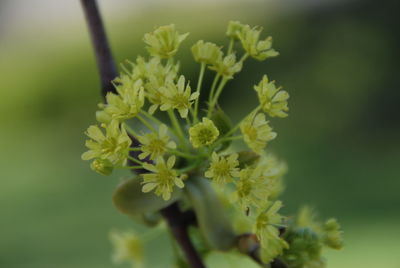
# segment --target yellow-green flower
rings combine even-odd
[[[173,191],[173,188],[176,184],[180,189],[184,187],[183,179],[185,179],[185,175],[178,176],[177,171],[173,169],[176,160],[175,156],[170,156],[166,162],[162,157],[158,158],[155,165],[146,163],[143,164],[143,167],[152,173],[142,174],[144,180],[143,183],[142,191],[146,193],[151,191],[155,189],[155,194],[162,197],[165,200],[169,200]]]
[[[110,240],[113,246],[113,250],[112,259],[115,264],[120,264],[124,262],[128,262],[132,264],[132,267],[140,268],[143,267],[144,259],[143,249],[143,245],[141,239],[132,231],[128,231],[122,232],[114,230],[110,232]]]
[[[256,90],[262,109],[272,117],[280,117],[282,118],[287,117],[288,105],[288,101],[289,95],[287,92],[276,87],[274,81],[269,81],[267,76],[265,74],[262,79],[258,85],[254,86],[255,91]]]
[[[199,40],[196,44],[192,46],[191,50],[193,55],[196,62],[208,64],[215,64],[216,61],[222,57],[222,53],[221,48],[216,45],[216,44],[209,42],[204,42],[203,40]]]
[[[267,201],[269,197],[270,193],[270,188],[268,184],[268,180],[264,174],[263,166],[256,166],[254,167],[246,167],[240,171],[239,180],[235,182],[236,189],[234,193],[234,202],[238,202],[242,210],[247,210],[253,207],[262,207]]]
[[[95,159],[108,160],[112,165],[116,166],[125,165],[129,152],[129,148],[131,144],[131,140],[128,135],[126,131],[123,127],[119,125],[118,121],[114,120],[108,125],[102,125],[105,129],[105,135],[99,127],[94,125],[91,126],[87,129],[86,134],[90,139],[86,141],[86,145],[90,150],[82,154],[82,159],[85,160]]]
[[[323,237],[323,241],[325,245],[331,248],[336,249],[341,249],[343,246],[343,236],[342,238],[343,231],[342,231],[340,226],[336,219],[332,218],[326,221],[323,226],[323,233],[324,233]]]
[[[256,115],[253,113],[245,119],[243,121],[240,125],[240,128],[243,135],[244,140],[249,147],[256,153],[261,154],[263,150],[266,146],[268,142],[276,137],[277,135],[268,124],[268,121],[265,120],[265,115],[261,113]]]
[[[260,41],[259,39],[262,28],[255,27],[251,28],[247,25],[241,28],[237,34],[242,44],[243,48],[249,56],[261,61],[271,57],[279,56],[279,53],[272,48],[272,38],[268,37],[265,39]]]
[[[236,58],[235,54],[230,54],[222,58],[222,55],[214,62],[212,66],[208,68],[215,71],[219,74],[224,77],[228,79],[232,79],[234,74],[240,71],[242,67],[242,62],[236,62]]]
[[[238,154],[235,153],[227,156],[218,156],[218,153],[213,152],[211,157],[211,161],[210,166],[205,173],[205,177],[211,178],[216,182],[220,184],[231,182],[233,178],[239,176],[239,169],[238,167],[239,163],[238,158]]]
[[[142,85],[142,80],[138,80],[134,82],[129,76],[125,74],[115,80],[117,89],[118,95],[110,92],[106,95],[107,104],[104,105],[104,109],[105,113],[109,115],[112,119],[123,120],[135,117],[141,110],[144,104],[144,89]]]
[[[179,113],[182,118],[186,118],[188,114],[189,109],[195,99],[196,100],[199,96],[199,92],[191,93],[191,89],[188,83],[185,87],[185,79],[183,75],[181,75],[177,83],[178,84],[170,83],[165,87],[160,88],[161,93],[166,97],[163,100],[163,104],[161,105],[160,110],[165,111],[171,109],[177,109]]]
[[[229,21],[227,30],[226,34],[227,36],[236,40],[239,40],[239,35],[243,30],[246,26],[238,21]]]
[[[205,117],[203,117],[202,122],[199,123],[195,125],[189,129],[190,141],[194,148],[198,148],[198,147],[210,145],[216,140],[219,135],[219,131],[218,128],[214,125],[213,121]]]
[[[159,133],[149,133],[142,136],[137,137],[141,144],[140,148],[142,152],[139,156],[140,159],[145,159],[148,155],[152,161],[162,156],[166,153],[168,149],[175,149],[176,147],[175,142],[170,140],[170,136],[168,134],[168,129],[166,125],[162,124],[159,128]]]
[[[260,209],[260,212],[257,217],[256,222],[255,229],[255,233],[260,242],[261,248],[261,258],[264,263],[268,263],[278,256],[282,254],[283,250],[289,247],[286,241],[279,237],[279,231],[278,227],[283,223],[283,217],[277,212],[282,206],[281,201],[274,201],[276,202],[267,204],[264,208]]]
[[[96,159],[90,164],[91,169],[98,173],[102,175],[106,175],[106,176],[111,174],[114,168],[113,164],[109,161],[106,159]]]
[[[158,28],[153,32],[145,34],[143,41],[148,45],[147,49],[152,56],[157,56],[161,58],[171,58],[176,54],[181,43],[188,35],[190,33],[181,34],[175,29],[175,25],[171,24],[171,25],[162,26]]]
[[[259,165],[262,169],[268,185],[269,190],[270,194],[269,199],[272,200],[276,199],[280,195],[284,189],[283,177],[287,172],[287,167],[286,163],[278,160],[275,156],[271,154],[262,155],[259,161]]]
[[[146,78],[144,87],[146,91],[146,95],[151,104],[153,104],[149,107],[149,111],[152,115],[157,109],[164,101],[165,97],[161,91],[160,88],[168,84],[173,83],[177,76],[179,68],[179,63],[175,64],[168,62],[164,65],[159,58],[151,58],[146,66]]]

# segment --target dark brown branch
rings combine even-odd
[[[113,80],[117,77],[117,70],[113,58],[100,14],[97,5],[96,0],[81,0],[81,4],[84,11],[86,20],[88,25],[91,38],[95,53],[98,68],[101,81],[101,91],[104,99],[107,93],[108,92],[115,92],[115,89],[111,82]]]
[[[81,0],[81,4],[84,11],[95,52],[98,67],[101,81],[101,92],[104,99],[107,93],[108,92],[115,92],[115,89],[111,82],[113,80],[117,77],[117,72],[102,21],[97,5],[96,0]],[[188,234],[188,227],[193,221],[193,214],[180,211],[176,203],[175,203],[161,210],[161,213],[167,221],[172,233],[180,246],[192,268],[206,268],[192,243]],[[137,142],[133,138],[133,145]]]
[[[177,241],[180,245],[183,250],[184,248],[184,253],[188,261],[189,265],[193,268],[206,268],[189,238],[187,230],[188,226],[190,225],[187,218],[184,213],[181,212],[179,208],[177,203],[173,203],[173,204],[161,210],[161,213],[166,220],[169,226]]]

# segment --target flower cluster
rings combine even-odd
[[[291,223],[289,225],[284,235],[285,240],[290,243],[290,248],[285,249],[283,253],[283,260],[287,263],[289,267],[299,268],[304,267],[310,267],[321,268],[325,267],[325,262],[322,256],[322,252],[325,246],[326,247],[338,250],[343,247],[342,231],[340,226],[336,220],[332,218],[323,223],[317,220],[314,211],[308,207],[303,207],[299,212],[295,220]]]
[[[191,49],[195,61],[200,64],[200,71],[195,88],[179,70],[180,65],[175,56],[181,44],[189,34],[180,34],[173,25],[162,26],[144,36],[149,54],[148,58],[140,57],[124,66],[122,74],[113,81],[117,93],[107,93],[105,103],[99,104],[100,109],[96,114],[99,125],[90,126],[86,133],[89,138],[85,145],[90,149],[81,156],[83,160],[93,160],[91,167],[100,174],[108,175],[116,168],[123,168],[141,171],[140,184],[143,193],[152,192],[166,201],[170,200],[173,193],[199,177],[206,177],[217,186],[230,192],[231,200],[238,212],[251,219],[253,229],[261,245],[260,256],[265,263],[270,262],[288,248],[289,244],[281,237],[279,228],[287,221],[277,212],[283,205],[277,198],[283,189],[282,178],[286,171],[286,165],[264,151],[270,141],[276,138],[277,134],[273,130],[267,117],[287,117],[289,93],[278,88],[264,75],[261,80],[254,88],[258,96],[259,104],[234,124],[218,105],[218,101],[227,85],[242,68],[249,57],[260,61],[279,55],[272,47],[272,38],[260,39],[261,28],[248,26],[235,21],[229,23],[226,34],[230,41],[228,48],[224,51],[222,46],[201,40],[194,44]],[[336,222],[330,221],[325,224],[325,243],[337,248],[340,243]],[[204,88],[203,81],[208,72],[214,76],[212,85],[208,88]],[[250,149],[245,151],[238,151],[230,144],[241,142]],[[207,102],[200,104],[200,96],[208,93]]]

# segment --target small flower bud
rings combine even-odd
[[[98,173],[102,175],[110,175],[112,172],[114,167],[113,166],[108,160],[99,159],[95,159],[90,165],[91,169]]]
[[[222,57],[222,53],[221,48],[214,44],[215,43],[207,42],[202,41],[204,40],[199,40],[196,44],[192,46],[191,50],[193,55],[196,62],[208,64],[215,64],[216,61]]]
[[[175,25],[171,24],[171,25],[162,26],[158,28],[153,32],[145,34],[143,41],[148,45],[147,49],[152,56],[157,56],[161,58],[170,58],[174,56],[177,52],[179,47],[183,40],[187,37],[189,33],[181,34],[175,29]]]

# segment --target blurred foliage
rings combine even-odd
[[[233,5],[225,7],[217,5],[195,10],[185,4],[180,10],[174,6],[155,6],[139,15],[119,18],[105,16],[108,30],[117,62],[134,58],[138,53],[144,55],[144,50],[140,50],[142,36],[155,26],[173,22],[184,32],[192,32],[179,51],[183,57],[190,57],[189,47],[206,31],[211,41],[227,44],[222,34],[228,19],[236,19],[251,24],[265,25],[265,31],[274,37],[275,47],[282,54],[278,58],[262,63],[252,61],[223,94],[223,107],[238,118],[242,116],[247,106],[254,105],[256,96],[252,88],[243,88],[244,82],[258,82],[264,73],[284,87],[290,94],[290,114],[287,120],[271,122],[281,138],[271,143],[272,149],[288,162],[287,190],[283,199],[288,213],[295,212],[303,202],[316,206],[323,216],[334,215],[343,222],[346,245],[344,252],[330,253],[328,267],[400,267],[398,256],[400,188],[398,165],[400,160],[399,81],[397,76],[400,35],[397,30],[396,8],[371,1],[356,1],[323,8],[294,10],[283,12],[265,5]],[[106,236],[113,227],[142,229],[112,208],[111,194],[120,177],[130,175],[124,172],[104,179],[90,171],[88,166],[80,160],[85,137],[82,132],[90,122],[94,122],[93,110],[100,99],[96,68],[86,29],[82,20],[75,24],[63,27],[62,31],[42,32],[38,29],[12,40],[4,40],[0,47],[0,79],[2,87],[0,95],[0,140],[2,171],[0,193],[1,228],[0,267],[14,268],[79,267],[110,267],[110,246]],[[147,244],[151,255],[149,267],[167,267],[172,255],[168,236]],[[186,59],[181,66],[183,74],[195,77],[198,71],[198,65],[189,65]],[[244,90],[250,91],[249,98],[242,98]],[[211,83],[211,76],[206,76],[207,83]]]

